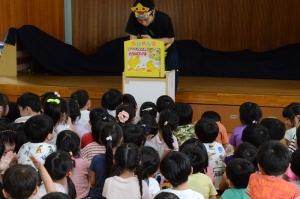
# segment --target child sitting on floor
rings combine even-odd
[[[231,199],[235,198],[242,199],[250,199],[248,195],[246,194],[246,190],[248,183],[250,175],[255,172],[255,168],[253,164],[249,161],[245,159],[238,158],[234,158],[236,159],[231,160],[227,166],[226,171],[227,177],[227,181],[229,188],[222,194],[221,199]]]
[[[150,199],[151,197],[149,190],[145,181],[143,181],[141,173],[141,157],[139,149],[135,144],[128,143],[124,143],[117,148],[115,154],[114,158],[114,163],[116,167],[120,170],[120,175],[107,178],[104,185],[103,192],[103,196],[109,199],[115,199],[119,198],[126,199],[138,198],[143,199]]]
[[[262,116],[262,112],[260,108],[256,103],[250,102],[246,102],[242,104],[239,109],[239,113],[241,124],[240,126],[236,127],[233,131],[231,136],[229,140],[229,143],[235,148],[242,143],[241,136],[242,138],[243,131],[247,126],[247,125],[251,124],[258,123],[260,119]]]
[[[35,115],[39,115],[41,110],[41,104],[39,96],[37,94],[29,92],[25,93],[23,93],[17,100],[17,102],[20,112],[21,117],[18,118],[13,122],[18,123],[24,123],[31,117]]]
[[[195,132],[198,139],[202,142],[203,142],[206,148],[209,158],[209,165],[212,169],[214,174],[214,185],[217,191],[218,189],[219,191],[219,184],[222,178],[222,176],[225,171],[226,166],[223,162],[222,159],[225,154],[225,150],[221,144],[215,141],[217,136],[218,136],[219,131],[218,126],[214,120],[207,118],[200,118],[202,119],[198,120],[195,126]]]
[[[189,176],[192,172],[192,167],[191,162],[187,155],[184,154],[180,152],[175,151],[171,151],[163,158],[160,164],[160,170],[162,174],[171,184],[173,188],[164,189],[159,193],[164,192],[169,192],[173,193],[179,197],[181,199],[204,199],[204,197],[199,193],[188,188],[188,178]]]
[[[282,179],[282,176],[289,166],[290,160],[290,154],[286,146],[278,141],[269,141],[262,144],[258,150],[257,157],[258,166],[260,173],[255,173],[251,174],[248,185],[246,193],[250,196],[251,199],[279,198],[292,199],[299,198],[300,194],[297,186]]]
[[[89,110],[91,106],[91,103],[88,92],[85,90],[77,90],[73,92],[70,97],[71,99],[76,100],[79,106],[80,112],[80,117],[77,122],[78,124],[79,125],[88,131],[92,130],[88,122],[89,120],[89,115],[90,111]]]
[[[53,125],[52,121],[50,117],[46,115],[35,115],[37,116],[33,116],[26,121],[25,126],[25,133],[28,140],[28,142],[22,145],[18,153],[18,163],[21,164],[30,164],[34,166],[31,160],[30,161],[29,153],[31,152],[40,159],[42,163],[44,163],[47,156],[55,151],[56,151],[56,145],[54,145],[47,143],[49,141],[54,138]]]
[[[192,175],[189,176],[188,181],[188,187],[192,190],[202,194],[203,195],[205,199],[216,199],[216,195],[218,194],[211,180],[208,176],[204,174],[208,160],[207,156],[207,152],[198,146],[193,144],[188,144],[183,148],[182,153],[183,153],[187,155],[191,161],[192,165],[193,171]]]

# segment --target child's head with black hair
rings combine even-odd
[[[269,136],[271,140],[277,140],[279,141],[284,138],[285,132],[286,131],[285,124],[281,121],[279,119],[273,118],[265,118],[261,120],[260,125],[261,125],[265,126],[268,130],[269,132]]]
[[[124,125],[130,123],[134,121],[136,114],[135,109],[129,104],[120,104],[116,109],[116,118],[120,125]]]
[[[48,91],[44,93],[43,93],[40,100],[41,102],[42,109],[44,106],[45,102],[48,98],[59,97],[60,97],[59,93],[58,92]]]
[[[286,119],[285,124],[290,128],[294,127],[295,126],[294,124],[294,120],[295,116],[292,109],[292,106],[299,105],[299,103],[294,102],[290,104],[284,108],[282,112],[282,116]]]
[[[77,101],[73,99],[67,99],[66,101],[68,105],[69,111],[69,117],[70,117],[73,124],[80,119],[81,115],[80,108],[79,110],[79,105]]]
[[[240,158],[245,159],[251,162],[254,166],[255,167],[257,167],[257,163],[256,159],[257,155],[257,148],[251,144],[247,142],[243,142],[237,147],[233,154],[233,158]]]
[[[70,98],[77,101],[79,106],[79,109],[82,110],[88,110],[90,107],[90,98],[88,92],[85,90],[77,90],[75,91],[71,94]]]
[[[6,116],[9,111],[9,99],[6,94],[2,93],[0,93],[0,118]]]
[[[248,142],[255,146],[257,148],[263,143],[270,140],[269,133],[268,129],[265,126],[257,124],[249,124],[243,131],[243,133],[241,139],[244,142]]]
[[[103,123],[117,123],[116,119],[111,115],[107,113],[105,113],[97,116],[91,121],[90,121],[92,125],[91,131],[92,129],[92,136],[93,140],[99,144],[101,144],[100,141],[100,130]]]
[[[61,192],[52,192],[50,193],[49,193],[43,196],[41,199],[71,199],[69,195]]]
[[[106,157],[105,155],[106,161],[106,176],[107,178],[112,176],[113,168],[113,160],[114,158],[113,153],[113,149],[117,147],[122,143],[123,139],[123,135],[122,128],[116,123],[102,123],[100,129],[100,137],[99,139],[101,144],[105,146],[106,148]]]
[[[17,103],[19,108],[20,114],[23,118],[23,116],[35,115],[39,113],[40,113],[42,107],[41,106],[41,102],[39,97],[37,94],[29,92],[25,93],[24,93],[17,99]]]
[[[179,151],[182,151],[185,146],[189,144],[192,144],[197,146],[206,151],[206,147],[205,146],[199,139],[195,138],[191,138],[187,140],[179,147]]]
[[[15,148],[15,152],[18,152],[21,146],[27,142],[28,142],[28,140],[25,133],[25,124],[23,123],[12,123],[11,126],[12,124],[12,129],[16,132],[17,136],[17,140]]]
[[[54,136],[53,129],[53,123],[51,118],[47,115],[46,115],[42,114],[44,115],[39,115],[33,116],[26,121],[24,127],[25,134],[29,142],[36,143],[46,142],[51,140]]]
[[[155,117],[157,116],[157,108],[155,103],[151,102],[144,102],[141,106],[139,111],[141,112],[139,113],[140,117],[144,117],[142,116],[149,114]]]
[[[237,158],[233,158],[228,164],[226,168],[226,175],[229,181],[228,183],[230,188],[235,188],[239,189],[246,188],[248,184],[249,180],[251,174],[255,172],[255,168],[253,164],[249,161],[245,159]]]
[[[293,173],[299,178],[300,176],[300,149],[298,149],[292,153],[291,158],[291,165],[290,167]]]
[[[169,109],[173,109],[175,104],[174,100],[169,96],[167,95],[163,95],[159,97],[156,102],[156,105],[158,113],[162,112],[164,110]]]
[[[150,140],[153,137],[158,133],[158,125],[156,121],[155,117],[149,114],[146,114],[141,117],[137,124],[143,131],[146,137],[146,140]]]
[[[201,118],[200,121],[199,119],[195,125],[195,133],[197,137],[201,142],[206,143],[213,143],[216,139],[218,135],[219,131],[219,128],[217,124],[214,120],[207,118]]]
[[[169,192],[161,192],[155,196],[154,199],[180,199],[176,194]]]
[[[139,147],[143,146],[145,144],[146,138],[145,133],[143,133],[142,128],[139,127],[139,126],[132,124],[127,124],[122,127],[123,135],[123,142],[126,143],[131,143],[135,144]]]
[[[221,122],[221,117],[217,112],[213,111],[206,111],[202,114],[201,118],[205,118],[203,117],[212,119],[216,122]]]
[[[119,90],[115,89],[110,89],[104,93],[101,98],[101,106],[108,110],[114,110],[121,104],[123,99],[122,100],[123,95],[122,94]]]
[[[116,167],[120,169],[120,171],[121,175],[124,171],[128,171],[133,172],[137,175],[139,183],[140,188],[140,192],[141,198],[143,195],[142,181],[141,164],[140,166],[141,160],[141,154],[139,149],[135,144],[129,143],[124,143],[117,147],[114,158],[115,164]]]
[[[15,147],[17,143],[17,135],[16,131],[12,128],[12,125],[8,125],[4,126],[1,126],[0,129],[0,142],[4,144],[5,148],[4,154],[11,151],[13,152],[17,152],[19,151],[15,151]]]
[[[108,114],[108,112],[105,108],[101,107],[96,107],[94,108],[90,111],[89,116],[90,121],[89,121],[92,126],[92,122],[94,119],[102,114]]]
[[[278,176],[284,174],[284,173],[287,169],[289,165],[291,157],[290,158],[290,153],[287,147],[283,144],[278,141],[274,141],[273,140],[262,143],[261,145],[258,149],[257,156],[257,161],[260,172],[265,175],[274,176]]]
[[[174,149],[173,143],[174,141],[172,132],[178,127],[179,120],[179,116],[178,115],[175,111],[170,109],[167,109],[160,112],[160,116],[159,118],[158,125],[164,141],[169,148],[170,149]]]
[[[49,116],[52,118],[54,126],[56,126],[67,121],[67,118],[69,114],[69,108],[67,103],[65,99],[58,97],[51,97],[53,98],[49,98],[45,101],[44,108],[44,114]]]
[[[6,198],[13,199],[25,199],[30,198],[36,194],[38,189],[39,180],[39,176],[35,168],[29,165],[16,164],[14,165],[9,167],[5,172],[3,176],[3,193]]]
[[[80,150],[80,139],[78,135],[74,132],[70,130],[63,130],[65,131],[61,131],[57,136],[57,138],[56,142],[57,150],[65,151],[66,152],[70,155],[74,165],[76,168],[75,161],[73,161],[74,157],[77,158],[81,155],[79,154]]]
[[[141,159],[142,163],[141,165],[142,177],[147,183],[149,186],[149,182],[148,178],[152,175],[158,170],[160,162],[160,158],[158,153],[154,148],[147,146],[145,146],[141,148]]]
[[[176,103],[174,106],[173,110],[176,111],[179,116],[179,126],[190,124],[192,123],[193,114],[193,110],[191,106],[192,105],[190,105],[186,103]]]
[[[188,144],[186,145],[185,145],[181,152],[187,155],[189,158],[191,162],[193,170],[193,174],[200,173],[198,172],[205,174],[207,170],[206,169],[208,165],[208,158],[207,151],[194,144]]]
[[[9,102],[9,110],[6,116],[5,117],[11,121],[9,122],[14,122],[17,118],[21,117],[20,112],[18,106],[19,105],[15,102]]]
[[[292,104],[291,108],[294,115],[294,125],[297,129],[300,125],[300,103],[297,103],[293,105]]]
[[[188,181],[188,177],[191,173],[192,171],[192,167],[191,162],[188,156],[187,155],[177,151],[170,151],[161,161],[160,166],[160,170],[163,176],[170,182],[173,187],[174,188],[187,182]]]
[[[126,93],[127,94],[123,94],[122,99],[122,103],[124,104],[128,104],[132,105],[135,110],[139,109],[138,108],[137,102],[136,101],[133,95]]]
[[[246,102],[242,104],[239,109],[240,120],[242,124],[246,124],[247,125],[255,123],[258,123],[260,119],[262,116],[262,112],[260,108],[256,103],[250,102]]]
[[[76,197],[76,192],[75,187],[70,177],[72,171],[74,167],[73,162],[70,157],[69,153],[68,153],[64,151],[58,151],[50,154],[47,157],[44,165],[46,169],[53,181],[58,183],[60,181],[65,178],[67,179],[68,191],[68,193],[71,198],[71,199],[75,199]]]

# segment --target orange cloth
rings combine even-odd
[[[271,176],[259,174],[260,173],[252,173],[250,177],[249,182],[246,193],[252,198],[250,199],[271,199],[276,198],[293,199],[300,198],[300,194],[298,188],[295,184],[290,183],[280,178],[276,178]]]

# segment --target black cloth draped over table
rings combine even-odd
[[[179,56],[179,76],[198,76],[221,77],[248,78],[273,79],[300,79],[300,43],[290,44],[276,49],[261,53],[248,50],[226,52],[224,51],[217,51],[205,48],[201,44],[195,40],[175,40]],[[10,28],[5,39],[5,43],[15,44],[15,35],[17,35],[19,40],[31,55],[33,59],[33,72],[49,72],[61,75],[88,76],[121,75],[124,68],[124,43],[129,37],[118,38],[109,42],[104,45],[93,55],[86,55],[71,45],[65,43],[60,41],[32,25],[25,25],[20,28]]]

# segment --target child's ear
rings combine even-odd
[[[193,167],[191,165],[191,171],[190,175],[194,174],[193,173]]]
[[[259,164],[258,162],[257,166],[258,165],[259,172],[263,174],[264,172],[264,171]]]
[[[121,145],[123,142],[123,137],[121,137],[119,141],[119,145]]]
[[[31,196],[35,196],[37,194],[38,190],[38,186],[37,185]]]
[[[88,120],[88,123],[92,126],[91,122],[92,121]]]
[[[6,189],[3,189],[2,192],[5,198],[10,199],[11,198],[9,193],[4,190]]]

